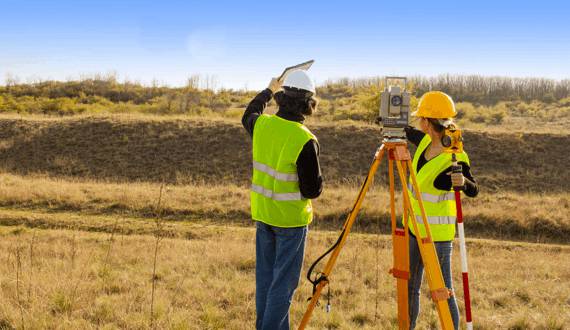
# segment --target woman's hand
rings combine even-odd
[[[465,178],[462,173],[451,173],[452,188],[453,187],[458,187],[463,188],[465,184]]]

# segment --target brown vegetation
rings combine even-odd
[[[126,116],[97,116],[62,119],[22,118],[7,117],[0,120],[0,165],[5,171],[24,175],[33,174],[118,181],[164,181],[175,184],[198,183],[226,183],[245,185],[249,184],[251,169],[250,159],[251,141],[239,123],[233,120],[202,120],[182,118]],[[504,190],[522,192],[568,192],[566,182],[570,182],[570,170],[566,163],[566,155],[570,154],[569,135],[528,133],[484,133],[468,130],[465,134],[465,146],[470,156],[475,174],[484,192]],[[365,174],[381,138],[378,126],[359,124],[315,124],[308,124],[318,137],[321,145],[322,167],[327,185],[359,182]]]
[[[104,266],[108,234],[58,230],[31,230],[17,226],[1,226],[0,231],[0,276],[3,303],[0,307],[0,324],[3,329],[21,328],[98,329],[144,329],[149,327],[154,249],[154,238],[150,235],[120,235],[109,260],[110,267]],[[254,229],[247,228],[181,223],[171,224],[173,232],[187,232],[185,237],[163,239],[158,257],[154,314],[156,327],[174,329],[249,329],[254,324]],[[564,246],[498,242],[472,239],[468,241],[470,256],[472,295],[475,322],[477,329],[563,329],[570,321],[568,296],[570,264],[560,261],[570,258],[570,249]],[[389,237],[366,234],[352,234],[331,279],[332,311],[329,315],[321,307],[316,310],[310,324],[310,329],[394,329],[396,320],[395,281],[388,273],[392,260]],[[336,237],[337,232],[311,231],[304,270]],[[298,324],[311,291],[310,284],[303,279],[292,306],[292,323]],[[422,295],[422,311],[419,322],[421,328],[437,328],[437,314],[429,301],[427,287]],[[454,257],[454,280],[459,306],[463,310],[458,253]],[[129,222],[127,227],[137,232],[139,227],[153,228],[152,220]],[[82,216],[86,223],[100,221],[98,217]],[[33,243],[33,254],[27,254]]]
[[[250,140],[239,123],[222,119],[211,121],[182,118],[120,116],[116,117],[85,117],[62,119],[28,118],[23,119],[5,118],[0,121],[0,163],[4,169],[1,205],[12,208],[34,208],[103,214],[127,213],[137,217],[154,216],[154,196],[158,183],[167,182],[174,195],[164,206],[164,216],[173,219],[225,219],[240,222],[249,217],[248,188],[250,177]],[[481,133],[469,131],[464,135],[475,175],[481,186],[481,195],[475,199],[466,199],[466,215],[472,235],[538,241],[567,241],[570,225],[568,213],[570,197],[566,183],[570,180],[570,173],[563,156],[570,153],[568,135],[536,134]],[[351,204],[358,186],[365,174],[380,138],[377,126],[350,124],[337,125],[311,124],[322,145],[322,166],[326,182],[324,195],[316,201],[317,217],[330,224],[329,228],[337,228]],[[366,228],[378,217],[386,220],[385,165],[378,172],[376,188],[372,193],[370,207],[362,214],[362,229]],[[7,173],[27,176],[21,178]]]
[[[0,86],[0,113],[37,114],[63,116],[82,114],[115,113],[194,116],[234,118],[238,117],[256,92],[218,88],[215,78],[195,76],[189,78],[186,86],[173,88],[156,84],[145,86],[135,82],[118,82],[113,75],[88,78],[77,81],[38,81],[24,84],[18,83],[17,79],[9,79],[5,86]],[[417,106],[419,96],[430,90],[441,90],[451,95],[458,104],[460,124],[465,128],[543,132],[567,131],[570,120],[570,80],[559,81],[550,79],[441,75],[436,77],[410,77],[408,87],[412,94],[412,110]],[[358,79],[342,79],[326,82],[318,88],[317,93],[321,101],[314,119],[320,122],[348,120],[374,122],[378,113],[380,93],[383,87],[382,77]]]
[[[88,181],[73,181],[29,176],[23,177],[0,173],[0,225],[22,225],[30,227],[61,229],[72,225],[87,231],[109,231],[117,226],[109,223],[104,225],[82,220],[82,216],[104,216],[125,218],[121,222],[131,224],[140,218],[151,219],[156,216],[156,200],[160,190],[160,183],[131,183],[125,184]],[[554,242],[569,243],[570,231],[570,197],[568,193],[541,194],[498,192],[484,194],[474,199],[465,198],[465,220],[469,237],[481,237],[539,242]],[[210,222],[240,224],[249,224],[249,191],[247,187],[230,184],[188,184],[165,186],[168,197],[161,203],[160,214],[167,222],[186,220],[198,223]],[[327,186],[322,196],[314,202],[316,215],[315,228],[338,231],[354,201],[358,188],[356,183],[337,186]],[[383,234],[389,231],[389,211],[387,187],[377,183],[366,199],[354,230],[361,232],[375,232],[379,229]],[[150,228],[141,233],[156,233]],[[178,235],[167,230],[166,236]]]

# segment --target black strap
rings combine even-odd
[[[320,282],[324,281],[328,282],[328,277],[323,274],[322,272],[317,274],[314,279],[310,278],[316,266],[339,245],[346,231],[346,222],[336,242],[322,255],[313,262],[308,271],[306,276],[308,280],[313,286],[313,296],[316,291],[316,289]],[[368,175],[363,183],[359,192],[359,198],[363,194],[366,184],[368,180]],[[349,215],[356,211],[355,210],[356,204],[355,204],[349,214]],[[310,301],[312,297],[307,300]]]
[[[326,274],[320,273],[317,274],[314,279],[311,276],[316,266],[339,245],[342,238],[346,229],[344,227],[342,231],[335,243],[322,255],[313,262],[308,271],[306,276],[308,280],[313,286],[313,292],[312,290],[313,296],[316,291],[316,289],[320,282],[324,281],[328,281],[328,277],[324,275]],[[311,298],[307,299],[310,300]]]

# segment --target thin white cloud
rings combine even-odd
[[[219,28],[204,28],[195,30],[187,37],[187,49],[191,58],[195,64],[201,64],[212,65],[217,61],[225,58],[228,50],[228,39],[226,30]]]

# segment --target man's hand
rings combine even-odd
[[[272,78],[272,80],[270,82],[268,87],[267,88],[271,90],[272,93],[276,93],[281,87],[282,86],[282,82],[277,79],[279,78]]]
[[[463,188],[465,184],[465,179],[462,173],[451,173],[451,175],[452,187],[456,187]]]

